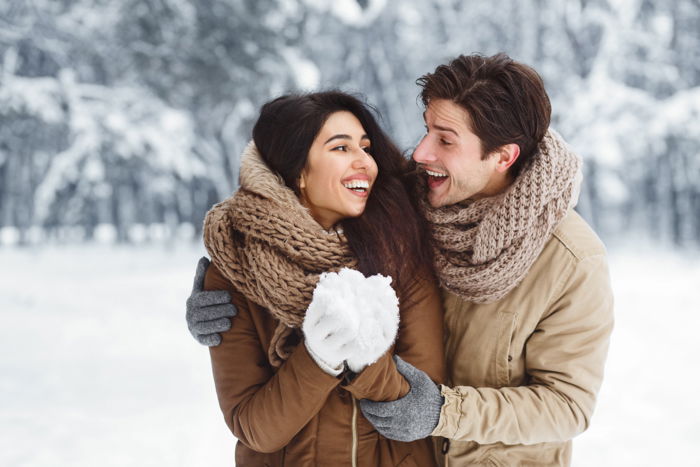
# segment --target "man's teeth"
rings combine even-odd
[[[354,180],[343,184],[346,188],[351,189],[365,189],[365,190],[369,188],[369,183],[368,181],[360,180]]]
[[[448,175],[437,172],[436,172],[429,170],[426,169],[426,173],[431,176],[436,177],[447,177]]]

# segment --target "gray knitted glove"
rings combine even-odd
[[[438,387],[426,373],[405,362],[398,355],[394,357],[398,371],[404,376],[410,385],[410,390],[405,396],[398,400],[387,402],[376,402],[365,399],[360,401],[361,410],[366,418],[372,423],[379,433],[390,439],[406,442],[424,438],[430,435],[437,425],[444,400]]]
[[[237,313],[237,309],[231,302],[230,294],[226,291],[203,291],[204,282],[206,271],[210,263],[206,257],[202,257],[198,262],[192,292],[186,303],[186,319],[188,328],[195,339],[200,343],[207,346],[218,346],[221,342],[221,337],[219,333],[227,331],[232,327],[230,317],[234,317]]]

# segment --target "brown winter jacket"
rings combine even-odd
[[[322,371],[308,353],[300,337],[294,336],[299,341],[289,359],[277,370],[268,363],[267,351],[276,323],[269,313],[232,288],[231,283],[211,264],[205,279],[205,290],[228,290],[238,311],[231,329],[223,334],[222,345],[209,348],[218,399],[227,424],[237,440],[235,460],[237,467],[260,466],[413,466],[428,467],[436,465],[430,438],[406,444],[381,437],[362,415],[357,400],[365,398],[376,400],[394,400],[408,393],[408,384],[398,372],[389,352],[349,381],[347,377],[334,377]],[[445,381],[442,329],[443,317],[441,299],[435,283],[425,281],[408,307],[401,305],[399,330],[394,353],[426,372],[437,382]]]
[[[566,466],[571,464],[571,439],[588,428],[602,379],[609,340],[613,325],[613,300],[604,246],[577,212],[571,211],[562,221],[521,283],[501,300],[487,304],[471,303],[445,291],[446,356],[449,368],[448,380],[451,387],[444,386],[442,392],[445,399],[439,423],[432,435],[449,438],[449,444],[436,439],[447,455],[441,457],[441,463],[451,467],[479,465],[498,466]]]

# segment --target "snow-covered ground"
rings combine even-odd
[[[700,456],[697,449],[700,442],[700,400],[698,396],[700,340],[700,256],[696,253],[689,254],[658,252],[643,247],[627,248],[611,255],[611,271],[616,303],[616,321],[603,385],[590,429],[574,441],[574,467],[603,466],[700,466]]]
[[[13,467],[176,466],[232,466],[234,442],[221,417],[215,398],[207,351],[193,341],[184,325],[184,306],[197,258],[203,253],[202,248],[188,244],[170,246],[130,247],[80,246],[24,250],[0,248],[0,465]],[[695,447],[700,439],[700,400],[697,396],[700,319],[700,256],[629,249],[611,256],[616,302],[616,324],[605,381],[591,429],[576,440],[574,447],[574,466],[621,466],[700,465]]]

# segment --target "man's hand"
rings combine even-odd
[[[195,339],[200,343],[207,346],[218,346],[221,342],[221,337],[219,333],[227,331],[232,327],[230,317],[234,317],[237,313],[237,309],[231,302],[230,294],[226,291],[204,291],[203,288],[206,271],[210,263],[206,257],[202,257],[198,262],[192,292],[186,303],[186,319],[188,328]]]
[[[410,384],[410,391],[402,398],[395,401],[385,402],[376,402],[365,399],[360,401],[361,410],[366,418],[372,423],[379,433],[390,439],[406,442],[424,438],[430,435],[437,425],[444,400],[438,387],[426,373],[405,362],[399,356],[393,356],[398,370]]]

